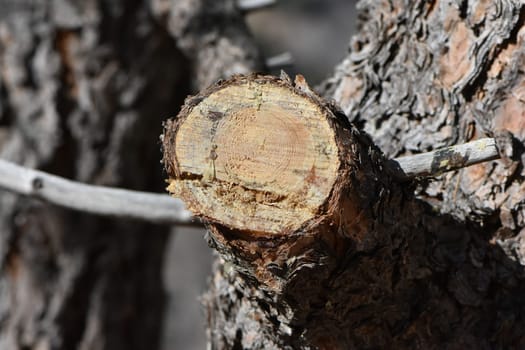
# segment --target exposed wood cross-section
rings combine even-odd
[[[320,212],[327,200],[336,181],[340,164],[340,153],[336,140],[332,111],[312,96],[276,78],[255,77],[237,78],[221,85],[215,86],[192,99],[176,121],[168,124],[164,138],[164,144],[167,155],[165,159],[170,173],[169,191],[186,202],[190,210],[214,222],[238,229],[257,232],[274,233],[297,229]]]

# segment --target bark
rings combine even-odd
[[[209,291],[204,298],[209,322],[209,338],[212,348],[437,348],[519,349],[524,347],[525,283],[525,230],[524,135],[522,108],[524,7],[519,1],[401,1],[383,2],[361,1],[359,7],[361,20],[359,33],[353,38],[349,54],[319,90],[328,98],[334,98],[347,115],[333,112],[342,128],[348,154],[349,183],[333,191],[353,205],[338,205],[338,215],[328,215],[330,224],[323,226],[322,220],[276,235],[256,235],[248,228],[228,225],[210,216],[208,242],[220,252]],[[428,180],[420,179],[410,183],[398,183],[385,170],[380,150],[388,157],[418,153],[487,136],[496,137],[502,159],[473,166]],[[369,133],[377,148],[360,132],[345,123],[345,118]]]
[[[524,11],[520,1],[456,1],[450,4],[442,1],[420,2],[397,1],[388,6],[363,0],[360,4],[361,12],[360,33],[353,38],[349,54],[322,88],[326,96],[338,101],[350,120],[364,128],[388,157],[410,154],[464,142],[486,136],[493,136],[499,139],[505,160],[477,165],[427,183],[420,183],[420,196],[443,212],[450,213],[459,218],[492,225],[494,231],[504,226],[517,234],[525,225],[522,202],[525,198],[523,165],[524,119],[519,106],[524,74],[520,70],[523,60]]]
[[[258,55],[240,19],[241,14],[232,1],[216,3],[209,1],[20,1],[2,0],[0,18],[0,156],[20,164],[79,181],[146,191],[162,191],[163,183],[158,142],[162,120],[176,113],[184,98],[193,88],[235,72],[245,73],[257,66]],[[153,349],[158,347],[164,301],[161,279],[161,268],[168,227],[98,217],[62,209],[1,191],[0,205],[0,349]]]

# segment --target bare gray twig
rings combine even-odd
[[[275,5],[276,1],[277,0],[237,0],[237,5],[242,11],[246,11],[247,12],[256,10]]]
[[[270,69],[276,69],[282,67],[290,66],[294,64],[294,60],[292,54],[289,52],[283,52],[283,53],[270,57],[266,59],[266,66]]]
[[[398,177],[402,179],[408,179],[420,176],[432,176],[441,174],[441,173],[454,170],[478,163],[500,158],[494,138],[484,138],[467,143],[448,147],[425,153],[397,158],[388,162],[389,167],[394,173]]]
[[[101,215],[139,219],[155,223],[178,224],[188,225],[192,223],[192,214],[184,208],[183,202],[168,195],[149,193],[99,186],[89,185],[69,180],[40,171],[29,169],[4,160],[0,160],[0,187],[20,194],[39,198],[51,203],[80,211]]]

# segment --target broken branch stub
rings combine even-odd
[[[345,182],[348,145],[343,146],[338,134],[349,131],[342,126],[342,119],[336,117],[332,106],[323,102],[311,91],[302,77],[298,75],[294,85],[289,80],[257,75],[246,77],[236,77],[211,87],[197,96],[189,99],[176,119],[167,123],[163,140],[165,165],[169,176],[168,191],[185,202],[189,210],[211,222],[239,231],[272,235],[295,231],[309,223],[319,222],[323,216],[332,216],[331,211],[338,197],[334,188]]]

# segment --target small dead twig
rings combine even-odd
[[[275,5],[276,4],[276,0],[237,0],[237,4],[238,8],[245,12],[247,12],[257,10],[271,6]]]
[[[270,69],[276,69],[288,66],[292,66],[294,64],[294,60],[292,54],[289,52],[283,52],[283,53],[270,57],[266,59],[266,66]]]
[[[425,153],[397,158],[387,162],[389,168],[399,179],[408,179],[418,177],[431,176],[435,176],[445,172],[460,169],[475,164],[500,158],[495,139],[491,138],[485,138],[459,145],[452,146]]]
[[[183,202],[179,199],[173,198],[168,195],[143,192],[85,184],[69,180],[40,171],[29,169],[4,160],[0,160],[0,187],[16,193],[38,198],[57,205],[76,210],[100,215],[131,218],[158,223],[186,225],[192,225],[192,214],[184,208]]]

